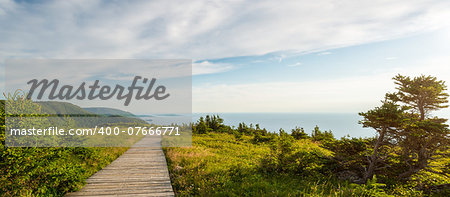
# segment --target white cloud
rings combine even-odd
[[[340,113],[344,112],[355,113],[367,110],[379,105],[385,94],[386,93],[395,91],[395,87],[392,77],[400,73],[407,76],[431,75],[436,77],[440,80],[450,82],[450,67],[444,66],[450,62],[450,58],[446,56],[442,57],[435,57],[431,59],[424,59],[408,67],[398,67],[375,73],[372,75],[353,77],[342,79],[319,80],[304,82],[277,82],[255,83],[231,85],[227,84],[206,85],[193,88],[193,112],[321,112],[328,113],[333,112]],[[444,109],[437,113],[446,118],[450,118],[450,109]]]
[[[10,57],[57,58],[174,58],[203,59],[263,54],[279,51],[293,51],[301,53],[316,51],[325,51],[335,48],[401,37],[434,30],[448,26],[450,22],[450,1],[429,0],[403,1],[338,1],[332,0],[310,1],[276,1],[266,0],[254,2],[242,1],[209,1],[203,0],[181,1],[120,1],[110,2],[90,0],[78,1],[50,1],[40,4],[17,3],[11,0],[0,0],[0,60]],[[254,84],[201,86],[194,88],[194,111],[228,111],[232,112],[247,111],[304,111],[327,112],[362,111],[377,104],[392,83],[391,77],[397,73],[383,73],[378,75],[340,80],[289,83],[287,82]],[[233,69],[232,65],[205,61],[193,64],[193,74],[201,74],[223,72]],[[429,67],[399,70],[403,74],[430,73],[448,81],[450,71],[441,72],[442,67],[448,63],[447,59],[435,61],[434,71]],[[281,62],[286,56],[281,54],[272,60]],[[426,60],[423,65],[430,65]],[[317,55],[329,54],[324,52]]]
[[[122,85],[131,83],[136,75],[145,78],[155,78],[158,80],[170,80],[172,78],[183,78],[192,75],[191,60],[135,60],[131,59],[119,60],[46,60],[21,59],[7,60],[4,65],[0,65],[0,70],[4,70],[8,73],[6,81],[0,74],[0,85],[1,89],[11,92],[17,89],[29,90],[30,86],[26,83],[34,78],[39,80],[46,79],[50,80],[57,79],[63,84],[79,86],[83,82],[92,82],[98,79],[101,84],[110,83],[109,85],[121,84]],[[5,83],[7,87],[3,88]]]
[[[207,74],[223,72],[233,69],[233,66],[229,64],[219,63],[218,64],[210,62],[211,61],[204,61],[197,63],[193,63],[192,68],[192,74],[195,75]]]
[[[302,65],[302,63],[300,62],[296,62],[298,63],[287,65],[290,67],[296,67]]]
[[[318,55],[328,55],[332,54],[332,52],[326,51],[318,53]]]
[[[260,1],[256,2],[240,1],[206,1],[202,0],[184,1],[119,1],[106,3],[102,1],[51,1],[41,4],[16,3],[10,0],[1,0],[0,9],[0,58],[15,56],[57,58],[184,58],[199,59],[264,54],[269,52],[286,50],[305,51],[321,50],[394,38],[425,31],[430,31],[449,24],[450,12],[450,1],[336,1],[330,0],[314,1]]]
[[[450,61],[450,57],[448,56],[436,56],[432,57],[419,60],[416,61],[414,65],[410,67],[406,67],[398,68],[396,69],[397,73],[402,73],[400,74],[410,76],[429,75],[434,76],[438,78],[440,80],[446,81],[447,85],[449,85],[450,81],[450,67],[446,65],[448,65]]]
[[[386,92],[393,90],[392,75],[383,74],[385,75],[358,77],[353,78],[323,81],[299,82],[274,82],[232,85],[220,84],[222,85],[210,85],[193,88],[193,111],[196,112],[329,112],[355,112],[364,111],[378,105]],[[367,92],[368,88],[372,91]]]

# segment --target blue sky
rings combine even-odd
[[[108,59],[144,59],[187,58],[193,60],[193,112],[346,112],[353,113],[364,111],[377,105],[387,91],[392,91],[394,87],[391,78],[398,73],[409,75],[430,74],[450,82],[450,29],[450,1],[333,1],[329,0],[313,1],[208,1],[201,0],[181,1],[49,1],[42,3],[23,1],[0,0],[0,63],[9,58]]]
[[[449,30],[445,28],[440,30],[388,40],[303,54],[285,52],[256,56],[251,56],[206,60],[210,63],[216,64],[231,65],[228,71],[205,75],[194,76],[194,98],[199,97],[198,106],[207,103],[211,106],[219,105],[219,103],[202,98],[202,91],[214,96],[224,105],[231,100],[232,104],[225,108],[232,112],[239,111],[240,107],[232,107],[237,103],[245,103],[247,107],[254,105],[253,111],[268,112],[276,111],[281,112],[348,112],[352,113],[376,106],[387,91],[394,91],[392,77],[399,73],[406,75],[415,76],[423,74],[437,76],[440,80],[450,81],[450,69],[448,65],[450,52]],[[237,97],[234,103],[231,98],[224,102],[220,98],[230,94],[239,93],[231,87],[254,89],[258,89],[243,97]],[[279,94],[281,104],[277,105],[277,98],[263,93],[265,89],[275,89],[275,94]],[[266,98],[260,105],[254,104],[252,100],[259,100],[261,96]],[[284,108],[281,103],[290,101],[295,100]],[[276,107],[264,106],[269,103]],[[322,101],[317,103],[316,99]]]
[[[224,82],[233,84],[254,82],[277,81],[305,81],[343,78],[364,75],[370,75],[385,71],[416,66],[415,61],[434,58],[439,56],[443,57],[449,55],[450,46],[444,35],[450,32],[446,29],[392,40],[371,43],[303,54],[299,53],[281,52],[258,56],[249,56],[202,60],[196,62],[201,63],[206,62],[216,64],[229,65],[229,69],[225,71],[207,75],[199,75],[194,78],[196,84],[211,83],[209,82],[217,83]]]

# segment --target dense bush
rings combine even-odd
[[[305,132],[303,128],[297,127],[291,130],[291,136],[298,140],[301,139],[308,139],[310,138],[306,132]]]
[[[271,146],[271,152],[265,157],[261,160],[261,164],[262,170],[269,172],[280,172],[296,174],[307,175],[311,175],[320,171],[324,165],[331,158],[332,152],[318,146],[319,145],[308,140],[303,140],[299,141],[295,140],[292,136],[285,134],[281,134]]]
[[[249,168],[238,165],[234,165],[227,170],[216,173],[206,173],[215,180],[225,181],[229,187],[238,187],[236,182],[243,180],[259,181],[265,183],[275,181],[275,178],[268,177],[284,177],[285,185],[278,185],[271,187],[251,184],[247,187],[255,187],[260,189],[258,194],[263,194],[274,189],[279,189],[290,184],[304,184],[312,186],[299,193],[295,191],[289,191],[282,194],[287,195],[299,194],[303,195],[307,193],[322,196],[324,191],[329,192],[326,196],[387,196],[391,195],[398,196],[420,196],[428,194],[445,196],[448,191],[448,169],[450,165],[450,159],[446,158],[447,153],[442,153],[440,157],[434,157],[431,170],[441,173],[442,175],[425,171],[420,171],[409,181],[398,180],[393,177],[404,169],[401,162],[401,155],[394,154],[398,148],[377,150],[380,157],[390,162],[390,166],[377,166],[377,178],[365,180],[364,175],[369,164],[368,159],[373,150],[373,146],[376,142],[376,138],[352,138],[346,137],[339,139],[335,139],[331,131],[321,131],[317,125],[309,136],[301,127],[293,128],[289,134],[282,129],[276,133],[268,132],[265,128],[261,129],[258,124],[254,126],[241,123],[236,129],[222,124],[223,120],[216,116],[212,118],[200,119],[193,127],[203,126],[203,134],[196,133],[193,137],[203,139],[207,136],[216,136],[216,133],[228,133],[232,135],[221,136],[227,145],[213,146],[215,148],[228,150],[226,154],[235,154],[239,155],[246,154],[241,148],[237,148],[228,143],[239,144],[252,149],[263,149],[267,151],[260,155],[250,155],[242,156],[251,160],[253,168]],[[194,172],[184,174],[171,174],[181,179],[177,187],[184,192],[186,188],[184,184],[194,180],[202,182],[202,177],[206,178],[204,172],[201,168],[208,168],[212,165],[218,165],[217,163],[201,162],[199,170],[197,177]],[[230,194],[228,189],[225,193],[219,192],[221,187],[204,183],[199,185],[194,184],[197,188],[209,190],[214,194]],[[208,147],[220,140],[216,138],[214,142],[210,141],[193,142],[193,146]],[[286,183],[293,180],[285,176],[303,177],[304,182],[296,180],[297,183]],[[170,149],[173,155],[180,149]],[[193,154],[188,150],[184,150],[186,155]],[[216,125],[217,130],[213,129],[208,125]],[[187,158],[181,161],[188,162],[191,158]],[[190,181],[186,180],[184,176],[191,177]],[[225,160],[219,165],[225,164],[229,161]],[[325,181],[319,184],[313,181]],[[391,170],[382,170],[387,167]],[[226,184],[220,181],[219,185]],[[186,181],[180,184],[181,180]],[[168,155],[168,160],[172,157]],[[337,186],[340,190],[335,190]]]
[[[84,184],[84,180],[97,171],[108,164],[115,159],[127,149],[125,148],[82,148],[84,147],[72,148],[51,147],[47,148],[27,147],[7,147],[5,143],[5,118],[7,115],[5,112],[5,101],[1,101],[0,112],[1,117],[0,148],[0,196],[61,196],[66,193],[78,189]],[[8,108],[8,114],[11,112],[18,113],[14,107],[25,109],[32,113],[27,114],[32,116],[39,114],[40,106],[16,94],[10,102],[15,102],[12,108]],[[10,121],[8,127],[13,127],[17,124],[27,124],[31,122],[19,121],[15,119]],[[33,121],[39,120],[43,121],[35,124],[48,124],[42,119],[37,118]],[[24,115],[19,113],[18,116]]]
[[[344,137],[339,140],[334,140],[330,143],[326,144],[325,148],[333,151],[333,158],[328,165],[328,169],[334,173],[338,175],[338,178],[345,179],[350,181],[362,183],[364,168],[367,164],[367,160],[366,158],[368,153],[371,149],[371,145],[373,141],[373,138],[350,138]]]
[[[333,173],[327,172],[328,165],[326,161],[330,158],[331,151],[321,148],[318,143],[307,140],[287,140],[274,142],[278,148],[274,148],[270,143],[253,143],[252,136],[242,135],[240,139],[236,139],[233,134],[211,132],[207,134],[194,134],[192,141],[192,147],[176,147],[164,148],[165,153],[168,163],[170,175],[173,187],[176,193],[181,196],[422,196],[422,192],[409,185],[389,185],[381,183],[376,178],[369,181],[365,184],[356,184],[337,179]],[[272,155],[274,150],[281,151],[290,152],[291,157],[273,157],[273,159],[267,159],[268,155]],[[294,157],[303,158],[297,161]],[[320,159],[316,164],[314,159]],[[280,162],[286,166],[279,166]]]
[[[0,193],[7,196],[15,196],[34,195],[43,196],[54,195],[58,196],[68,192],[73,191],[79,188],[84,184],[84,180],[97,171],[108,164],[120,155],[126,149],[120,148],[84,148],[80,147],[76,148],[25,148],[19,147],[9,148],[2,145],[0,148],[1,159],[0,170],[1,175],[0,184]]]
[[[4,100],[0,100],[0,140],[1,144],[4,144],[5,134],[5,117],[6,119],[5,112],[5,102]]]
[[[311,138],[313,141],[317,141],[323,143],[321,144],[327,145],[328,143],[332,143],[335,139],[333,133],[332,135],[332,131],[321,131],[319,127],[317,126],[316,125],[313,131],[312,130]]]

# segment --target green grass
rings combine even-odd
[[[260,161],[270,153],[270,149],[269,145],[264,143],[258,144],[251,143],[252,137],[243,135],[240,139],[236,139],[234,135],[215,133],[193,135],[193,147],[172,147],[164,149],[167,159],[172,182],[175,191],[178,195],[185,196],[191,195],[204,196],[315,196],[360,196],[366,194],[371,188],[362,188],[362,186],[339,181],[325,175],[320,176],[282,173],[268,173],[261,169]],[[298,147],[305,149],[320,149],[319,145],[308,140],[296,141]]]
[[[26,141],[25,145],[30,146],[30,139],[37,144],[41,138],[42,143],[48,145],[58,146],[69,143],[88,146],[92,145],[117,146],[125,145],[125,147],[43,147],[7,147],[8,144],[5,137],[6,124],[7,120],[6,117],[12,114],[27,114],[33,118],[9,119],[8,125],[11,129],[15,127],[22,128],[30,128],[36,126],[39,128],[45,128],[51,126],[56,126],[67,129],[72,128],[76,128],[73,120],[64,118],[60,120],[61,125],[57,125],[53,124],[43,116],[38,116],[41,112],[42,106],[32,102],[31,100],[23,99],[19,94],[15,93],[11,100],[8,99],[10,110],[8,114],[5,113],[5,101],[0,101],[0,196],[61,196],[69,192],[75,191],[83,186],[87,178],[113,161],[128,149],[126,146],[132,144],[143,136],[130,136],[126,135],[122,137],[104,136],[99,135],[91,136],[59,136],[60,138],[54,136],[50,137],[46,136],[37,137],[33,136],[27,138],[27,136],[16,141],[20,145]],[[63,109],[74,108],[83,110],[77,106],[70,104],[53,103],[54,108]],[[128,126],[118,124],[115,126]]]
[[[410,182],[390,184],[379,183],[376,177],[365,184],[356,184],[337,179],[331,170],[333,164],[322,163],[319,159],[332,161],[334,153],[321,147],[320,143],[314,142],[308,139],[298,140],[293,141],[293,151],[289,152],[292,157],[281,157],[281,160],[267,159],[276,154],[271,143],[254,143],[253,136],[241,135],[237,136],[232,134],[211,132],[206,134],[194,134],[192,140],[192,147],[172,147],[164,148],[173,187],[177,195],[182,196],[446,196],[445,192],[427,194],[427,192],[419,191]],[[267,163],[262,161],[274,161],[283,167],[288,165],[286,169],[275,168],[275,170],[267,170]],[[288,166],[305,166],[303,171]],[[312,157],[307,154],[322,155],[319,157]],[[428,176],[422,180],[427,180],[436,177]],[[447,162],[448,158],[445,158],[439,162]],[[439,183],[449,183],[448,180]],[[318,158],[313,160],[310,158]]]
[[[3,137],[0,135],[0,162],[0,196],[61,196],[66,193],[75,191],[82,188],[86,179],[116,159],[126,151],[129,147],[50,147],[46,148],[42,147],[6,147],[3,143]],[[86,145],[93,144],[102,144],[98,142],[108,141],[111,145],[132,145],[143,136],[128,136],[112,138],[107,136],[96,135],[87,137]]]
[[[128,149],[127,147],[75,147],[71,148],[55,147],[44,148],[34,147],[5,147],[4,144],[0,144],[0,196],[61,196],[66,193],[75,191],[82,188],[86,179],[116,159]]]
[[[2,163],[0,165],[1,174],[0,183],[0,196],[61,196],[66,193],[80,189],[84,184],[86,179],[121,155],[127,148],[120,147],[88,148],[34,148],[4,147],[2,144],[0,151]]]

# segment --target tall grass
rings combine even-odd
[[[366,184],[359,185],[336,179],[333,175],[318,171],[312,173],[272,172],[262,169],[261,160],[265,159],[271,152],[270,144],[262,143],[256,144],[252,142],[252,137],[243,135],[236,138],[234,134],[213,133],[193,135],[193,147],[178,147],[164,148],[168,162],[170,175],[175,192],[180,196],[400,196],[422,196],[421,192],[410,189],[401,188],[394,192],[388,189],[386,185],[378,183],[375,179]],[[296,146],[301,150],[320,150],[319,145],[309,140],[300,140]]]

